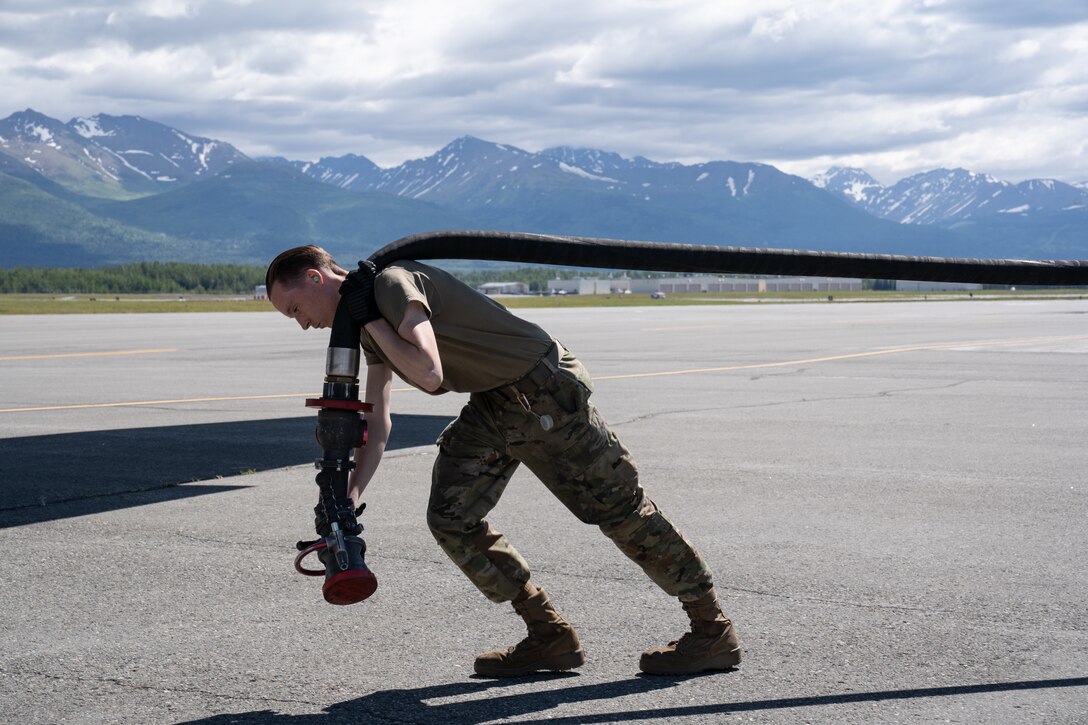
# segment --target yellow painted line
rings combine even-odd
[[[116,356],[165,353],[178,352],[179,349],[173,348],[165,348],[161,349],[147,349],[93,352],[58,354],[28,355],[20,356],[4,356],[0,357],[0,361],[36,360],[47,359]]]
[[[594,380],[610,380],[706,373],[722,372],[751,369],[780,367],[836,361],[910,352],[934,350],[952,349],[964,347],[992,347],[1006,345],[1036,344],[1074,340],[1088,339],[1088,335],[1074,335],[1000,340],[966,341],[894,348],[832,356],[784,361],[719,367],[606,376],[594,376]]]
[[[0,409],[0,413],[49,411],[101,408],[156,405],[251,400],[293,398],[315,398],[321,395],[317,393],[311,393],[297,394],[274,394],[243,396],[204,397],[198,398],[100,403],[14,408]],[[416,391],[414,387],[392,389],[395,392],[401,392]]]
[[[964,347],[989,347],[1048,343],[1088,339],[1088,335],[1072,335],[1029,338],[965,341],[911,346],[823,357],[719,367],[606,376],[594,376],[594,380],[611,380],[669,376],[791,366],[921,351],[952,349]],[[319,397],[316,393],[276,394],[140,401],[82,404],[0,409],[0,413],[67,410],[211,402],[291,398]],[[394,388],[392,392],[415,392],[415,387]]]
[[[241,396],[206,397],[198,398],[140,401],[80,404],[0,409],[0,413],[64,410],[155,405],[189,403],[267,399],[301,397],[318,397],[314,394],[277,394]]]
[[[640,330],[642,332],[657,332],[662,331],[666,332],[679,331],[687,331],[713,329],[729,329],[731,325],[724,323],[696,325],[664,327],[647,327]]]

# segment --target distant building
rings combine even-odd
[[[547,291],[552,294],[598,294],[623,293],[631,291],[632,282],[637,281],[624,277],[615,279],[603,278],[594,278],[554,279],[547,282]]]
[[[659,291],[670,293],[779,292],[803,292],[858,291],[862,289],[861,279],[820,277],[767,278],[744,278],[701,275],[697,276],[637,280],[643,283],[652,283],[648,288],[635,291]]]
[[[862,291],[861,279],[820,277],[758,278],[727,277],[710,275],[694,275],[678,277],[637,278],[620,277],[614,278],[590,278],[554,279],[547,282],[547,294],[619,294],[632,293],[649,294],[657,292],[669,293],[718,293],[741,292],[757,293],[774,292],[815,292]]]
[[[480,285],[477,289],[478,291],[488,295],[499,294],[527,294],[529,291],[529,287],[526,283],[520,282],[493,282]]]
[[[983,289],[983,285],[974,283],[943,282],[896,280],[896,291],[977,291]]]

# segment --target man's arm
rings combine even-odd
[[[363,491],[371,480],[379,464],[387,444],[391,427],[390,405],[392,372],[388,366],[380,363],[366,366],[367,374],[365,388],[365,401],[373,405],[373,410],[366,414],[368,432],[366,446],[356,449],[355,458],[356,467],[350,475],[348,494],[358,506]]]
[[[433,329],[425,309],[421,303],[414,301],[408,303],[403,320],[396,331],[384,317],[367,323],[365,329],[398,370],[412,382],[428,392],[433,392],[439,388],[443,380],[442,366]]]

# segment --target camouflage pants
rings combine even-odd
[[[486,597],[497,602],[513,600],[531,576],[527,563],[501,533],[492,528],[484,518],[496,504],[517,467],[523,462],[567,508],[585,523],[595,524],[666,593],[690,601],[708,592],[712,585],[711,572],[693,547],[644,493],[629,452],[610,430],[589,399],[592,385],[582,365],[563,348],[553,348],[550,360],[546,357],[527,380],[496,390],[473,394],[459,416],[441,435],[428,506],[427,522],[439,545]]]

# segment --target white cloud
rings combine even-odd
[[[429,0],[374,0],[360,10],[344,3],[299,3],[294,0],[6,0],[0,11],[0,80],[10,112],[29,106],[62,119],[99,112],[137,114],[234,143],[247,153],[307,158],[355,152],[388,166],[428,152],[465,133],[531,149],[560,144],[590,146],[662,160],[753,159],[805,171],[833,164],[861,165],[883,179],[936,167],[961,165],[1002,177],[1046,176],[1078,181],[1088,177],[1084,139],[1088,137],[1088,23],[1064,1],[1036,0],[1029,4],[920,0],[769,0],[754,5],[698,0],[617,0],[607,3],[561,0],[545,4],[490,0],[459,4]]]
[[[800,19],[799,15],[793,7],[785,12],[772,16],[761,16],[757,17],[752,27],[751,33],[752,37],[767,37],[777,42],[783,40],[787,33],[796,26]]]
[[[1036,38],[1030,38],[1018,42],[1012,45],[1005,53],[1005,58],[1011,61],[1027,60],[1033,58],[1038,55],[1041,49],[1041,43]]]
[[[171,18],[190,17],[194,15],[195,11],[194,7],[184,0],[146,0],[138,4],[140,8],[148,17],[165,18]]]

